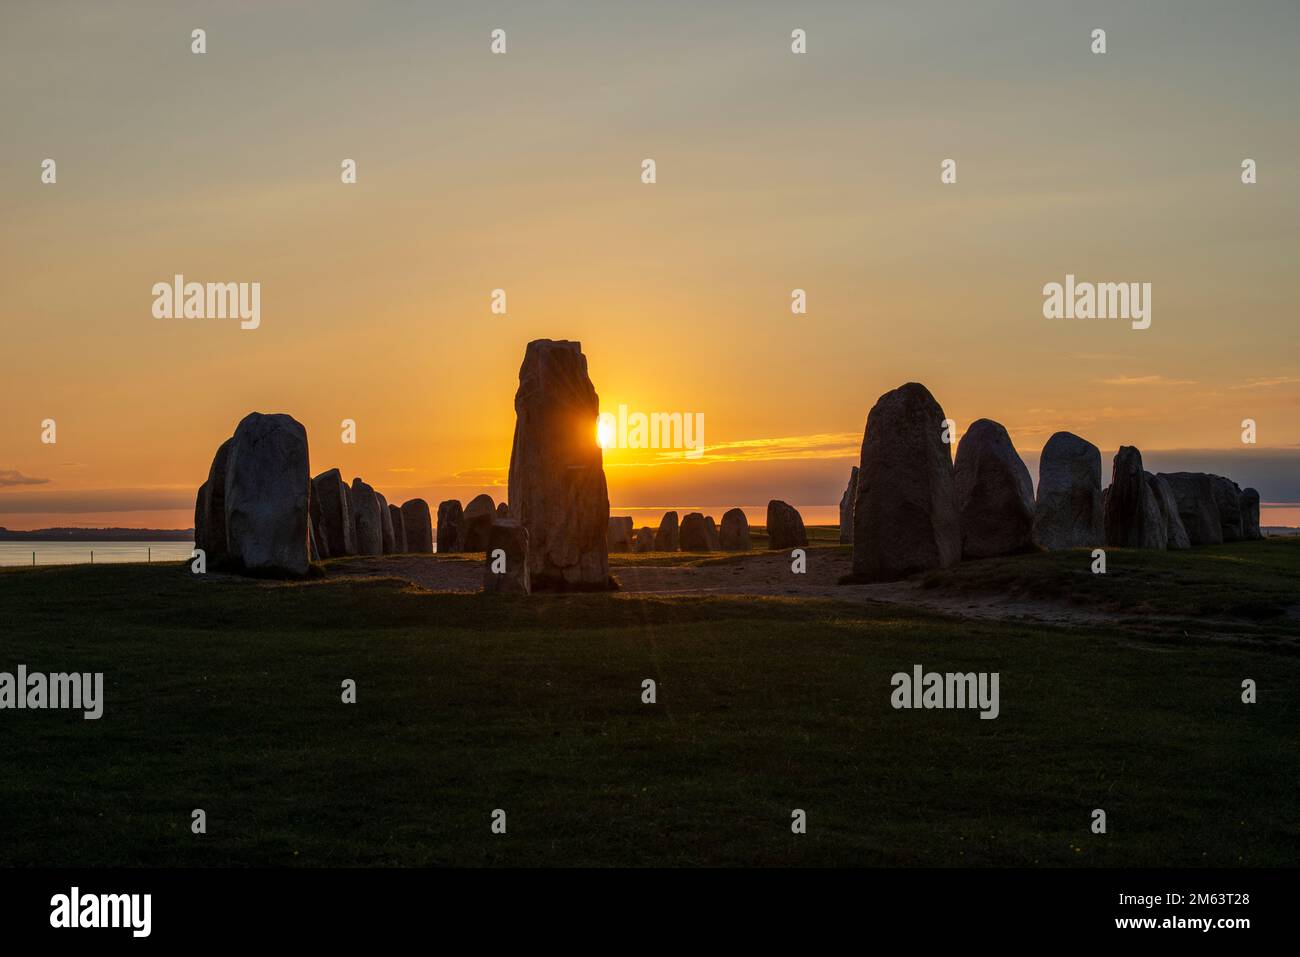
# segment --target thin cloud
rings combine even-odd
[[[1294,376],[1277,376],[1273,377],[1258,377],[1248,379],[1245,383],[1230,387],[1234,390],[1239,390],[1272,387],[1282,385],[1300,384],[1300,377]]]
[[[1167,386],[1190,385],[1195,384],[1195,380],[1172,379],[1158,374],[1139,376],[1129,376],[1123,375],[1107,379],[1096,380],[1101,384],[1119,386],[1133,386],[1156,385]]]
[[[51,480],[47,478],[41,478],[29,477],[14,469],[0,469],[0,487],[25,486],[48,484]]]

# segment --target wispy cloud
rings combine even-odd
[[[0,487],[38,485],[50,483],[50,479],[29,477],[14,469],[0,469]]]
[[[1158,374],[1135,376],[1120,375],[1112,378],[1097,380],[1100,384],[1119,386],[1137,386],[1156,385],[1167,386],[1190,385],[1195,384],[1195,380],[1174,379]]]
[[[1236,390],[1263,388],[1285,385],[1300,384],[1300,376],[1277,376],[1273,377],[1259,377],[1247,379],[1245,383],[1229,387]]]

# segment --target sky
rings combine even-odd
[[[1095,442],[1107,464],[1120,444],[1137,445],[1149,469],[1221,471],[1273,503],[1300,503],[1300,368],[1294,283],[1300,217],[1299,8],[1294,2],[982,3],[291,2],[14,3],[0,16],[0,526],[188,527],[214,451],[249,411],[290,413],[307,427],[313,474],[335,466],[397,500],[505,496],[519,363],[531,338],[580,340],[603,408],[704,414],[706,450],[696,461],[648,450],[605,450],[612,510],[744,506],[756,516],[770,497],[801,506],[810,521],[831,521],[875,399],[906,381],[923,381],[961,432],[977,417],[1003,422],[1033,474],[1045,439],[1064,428]],[[192,281],[261,283],[261,324],[154,318],[152,287],[180,273]],[[1043,287],[1070,274],[1082,281],[1151,283],[1151,325],[1043,317]],[[791,313],[791,290],[806,290],[807,314]],[[1258,182],[1241,183],[1242,159],[1256,160]],[[356,160],[357,183],[340,182],[342,160]],[[207,53],[191,53],[193,29],[206,30]],[[790,52],[794,29],[807,31],[807,53]],[[492,30],[505,30],[507,53],[490,52]],[[956,160],[956,183],[939,181],[943,160]],[[491,312],[493,289],[506,291],[506,314]],[[1095,28],[1106,30],[1106,53],[1090,52]],[[57,161],[57,182],[41,182],[44,159]],[[656,183],[641,182],[645,158],[656,160]],[[356,422],[356,444],[342,442],[342,420]],[[1242,444],[1245,418],[1256,420],[1256,443]],[[43,420],[56,420],[56,442],[42,443]]]

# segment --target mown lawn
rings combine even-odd
[[[195,578],[180,565],[114,565],[0,571],[0,670],[105,671],[105,717],[85,722],[79,713],[0,711],[0,865],[58,865],[1294,865],[1300,858],[1300,658],[1267,641],[1244,645],[1170,635],[1156,642],[1126,630],[1077,631],[954,621],[884,606],[810,600],[665,598],[612,594],[508,598],[423,593],[391,579],[279,583]],[[918,663],[928,670],[999,671],[1002,716],[989,722],[972,711],[894,711],[889,677]],[[1206,551],[1151,565],[1180,589],[1201,592],[1237,566]],[[207,810],[208,834],[189,832],[193,808]],[[1108,812],[1108,834],[1088,830],[1094,807]],[[793,808],[807,811],[808,834],[790,833]],[[640,703],[644,678],[658,682],[658,704]],[[358,704],[339,701],[344,678],[358,682]],[[1259,703],[1240,702],[1244,678],[1258,682]],[[491,834],[490,814],[505,809],[508,834]]]

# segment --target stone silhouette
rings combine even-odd
[[[1242,490],[1240,498],[1240,506],[1243,536],[1246,540],[1258,540],[1263,538],[1260,522],[1260,494],[1253,488],[1247,488]]]
[[[382,522],[379,503],[373,487],[355,476],[350,489],[350,504],[353,512],[354,534],[357,555],[366,556],[383,555]]]
[[[608,520],[607,545],[609,552],[625,552],[631,550],[633,535],[633,519],[629,516],[611,516]]]
[[[445,500],[439,504],[437,516],[437,550],[439,554],[458,552],[462,550],[463,532],[463,510],[459,500]]]
[[[1244,539],[1243,523],[1241,512],[1241,494],[1239,486],[1231,480],[1221,476],[1210,475],[1215,505],[1218,510],[1223,542],[1240,541]]]
[[[390,506],[385,497],[376,490],[375,495],[379,505],[382,539],[382,548],[383,554],[393,554],[398,551],[394,528],[390,511]]]
[[[1164,522],[1166,534],[1166,547],[1171,550],[1176,549],[1180,550],[1190,548],[1190,540],[1181,519],[1174,494],[1168,482],[1162,477],[1146,471],[1145,479],[1155,499]]]
[[[1112,480],[1104,500],[1104,525],[1106,546],[1157,549],[1166,549],[1166,524],[1160,512],[1158,504],[1146,480],[1140,451],[1133,446],[1121,446],[1113,460]]]
[[[856,499],[859,470],[858,466],[853,466],[847,486],[839,505],[840,532],[839,539],[840,543],[852,543],[854,531],[853,526],[853,510]]]
[[[355,554],[354,522],[351,514],[348,491],[339,471],[336,467],[321,473],[312,480],[312,508],[318,515],[318,529],[320,533],[318,545],[331,557],[338,558]]]
[[[714,550],[713,542],[708,525],[709,521],[702,513],[694,512],[688,514],[682,519],[679,535],[680,551],[697,551],[706,552]]]
[[[480,494],[470,501],[463,512],[461,531],[461,550],[468,552],[479,552],[487,549],[491,527],[496,516],[496,506],[491,497],[486,494]]]
[[[660,552],[674,552],[679,550],[679,517],[677,511],[668,511],[664,515],[656,532],[654,550]]]
[[[647,526],[639,529],[636,534],[633,551],[639,553],[647,553],[655,550],[655,531]]]
[[[1213,477],[1205,473],[1191,472],[1171,473],[1158,473],[1158,478],[1164,479],[1172,490],[1179,515],[1190,542],[1194,546],[1223,543],[1223,530],[1215,497]]]
[[[530,594],[531,585],[528,556],[529,548],[529,532],[518,521],[502,519],[487,525],[487,540],[484,544],[485,558],[484,591],[488,593],[509,594]]]
[[[1033,527],[1033,540],[1039,547],[1050,550],[1099,547],[1104,540],[1100,450],[1095,445],[1070,432],[1060,431],[1051,436],[1042,450],[1039,467],[1039,482]]]
[[[226,468],[225,499],[224,504],[227,548],[230,560],[238,569],[257,574],[304,576],[309,566],[309,514],[310,482],[307,435],[303,426],[287,414],[266,415],[254,412],[240,422],[231,441]]]
[[[225,498],[227,462],[233,439],[227,439],[217,450],[210,468],[208,478],[199,488],[195,510],[195,547],[204,551],[207,567],[218,568],[225,564],[228,558],[225,522]]]
[[[961,559],[961,524],[957,513],[951,452],[944,440],[945,414],[930,392],[920,383],[908,383],[881,396],[868,415],[859,465],[858,492],[854,508],[853,580],[870,581],[897,580],[922,571],[951,566]]]
[[[416,498],[403,503],[401,507],[403,524],[407,539],[407,552],[425,554],[433,552],[432,524],[429,507],[426,501],[421,498]]]
[[[609,574],[607,541],[609,505],[601,451],[595,436],[600,405],[579,342],[543,340],[529,342],[520,371],[515,403],[517,417],[509,473],[509,500],[512,514],[528,531],[531,586],[535,590],[558,589],[606,589],[617,587]]]
[[[409,550],[407,544],[401,509],[397,505],[389,504],[390,521],[393,532],[395,553],[405,553]]]
[[[980,419],[973,422],[959,442],[954,469],[954,485],[962,535],[962,556],[968,560],[1018,553],[1031,547],[1035,508],[1032,479],[1003,425],[988,419]]]
[[[746,516],[741,508],[733,508],[724,513],[721,523],[719,536],[721,549],[725,551],[747,551],[751,549],[750,527]]]
[[[806,530],[801,515],[795,508],[780,500],[772,500],[767,504],[767,519],[768,549],[786,549],[807,546]]]

